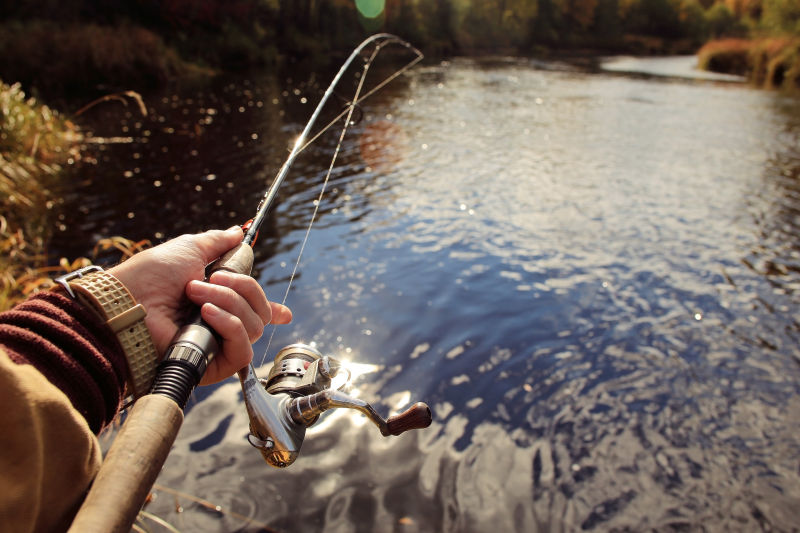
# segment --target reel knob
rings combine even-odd
[[[406,431],[414,429],[423,429],[429,427],[432,422],[432,415],[429,406],[423,402],[417,402],[402,413],[390,417],[387,421],[387,427],[389,434],[396,436]]]

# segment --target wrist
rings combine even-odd
[[[112,267],[105,271],[116,278],[127,290],[135,301],[140,303],[146,301],[144,289],[137,283],[137,277],[131,272],[132,259],[128,259],[128,260]]]
[[[61,277],[56,280],[71,297],[90,310],[114,333],[125,355],[128,368],[128,379],[129,387],[136,398],[147,394],[154,378],[158,357],[148,329],[144,321],[146,310],[134,297],[120,279],[98,267],[88,267]]]

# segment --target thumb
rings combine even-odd
[[[212,230],[199,234],[193,236],[194,246],[205,264],[210,263],[218,258],[226,252],[237,246],[243,240],[243,232],[240,226],[235,226],[225,230]]]

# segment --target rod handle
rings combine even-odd
[[[224,254],[207,268],[207,276],[209,277],[216,271],[221,270],[248,275],[251,274],[254,261],[254,254],[251,246],[243,242],[241,243]]]
[[[423,402],[417,402],[404,412],[390,417],[387,421],[387,426],[389,434],[396,436],[406,431],[414,429],[423,429],[428,427],[432,421],[432,415],[429,406]]]
[[[166,459],[183,420],[183,412],[175,402],[163,396],[146,394],[135,403],[122,429],[115,439],[85,500],[69,529],[69,533],[100,532],[129,532],[146,497],[157,477]]]
[[[220,340],[218,336],[200,316],[200,308],[195,308],[189,320],[176,334],[166,351],[164,360],[161,364],[153,386],[152,393],[166,396],[174,400],[181,408],[185,407],[187,401],[193,390],[201,380],[209,364],[220,351]],[[242,242],[227,252],[205,270],[207,277],[220,270],[248,275],[251,273],[254,260],[254,255],[251,247]]]

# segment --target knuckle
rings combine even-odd
[[[230,314],[227,321],[228,330],[231,336],[236,336],[244,334],[247,334],[247,332],[243,322],[239,317],[233,314]]]
[[[214,284],[215,288],[215,292],[218,296],[219,302],[222,306],[226,308],[230,308],[236,305],[238,301],[239,297],[238,293],[232,289],[224,285]]]

